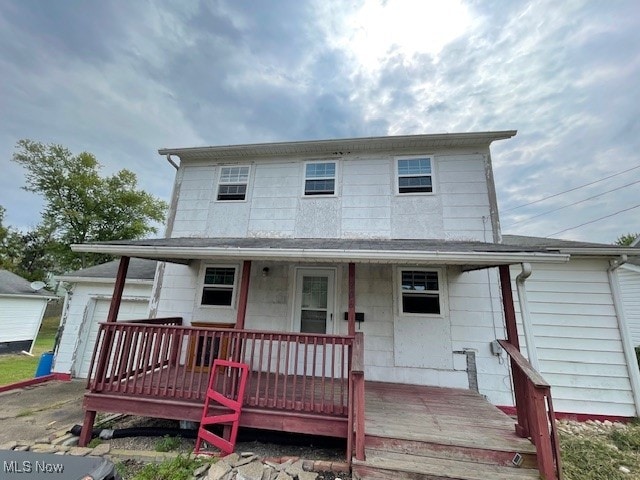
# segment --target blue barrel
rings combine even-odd
[[[51,374],[51,371],[54,353],[51,351],[42,354],[40,358],[39,363],[34,377],[39,377]]]

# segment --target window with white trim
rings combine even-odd
[[[220,306],[233,306],[233,301],[237,268],[232,266],[207,266],[205,269],[203,283],[201,301],[201,305]]]
[[[441,295],[440,276],[438,270],[422,270],[400,269],[400,279],[401,313],[406,314],[420,314],[441,315]]]
[[[336,162],[314,162],[305,164],[305,173],[304,196],[331,195],[335,194]]]
[[[397,159],[397,188],[398,194],[433,193],[432,161],[431,157],[426,156],[424,157],[401,158]]]
[[[217,200],[222,201],[245,200],[246,196],[250,170],[250,166],[230,166],[228,167],[221,167],[218,188]]]

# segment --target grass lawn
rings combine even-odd
[[[28,379],[33,378],[39,362],[41,354],[45,352],[53,349],[56,332],[59,324],[60,316],[53,316],[44,318],[32,352],[34,356],[32,357],[22,354],[12,354],[0,355],[0,386]]]

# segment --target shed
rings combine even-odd
[[[0,270],[0,353],[8,353],[24,351],[30,351],[33,343],[36,338],[41,325],[47,303],[51,299],[57,298],[53,294],[45,290],[35,290],[29,281],[7,270]]]
[[[99,323],[106,320],[119,263],[114,261],[57,276],[56,280],[70,284],[61,316],[61,333],[54,360],[53,372],[79,378],[87,378]],[[123,293],[122,304],[118,317],[119,321],[145,318],[148,316],[149,304],[157,262],[152,260],[136,259],[131,261],[127,276],[127,287]]]

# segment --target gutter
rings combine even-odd
[[[333,261],[351,262],[356,261],[376,263],[393,262],[417,262],[459,265],[478,264],[493,266],[503,264],[521,263],[526,262],[566,263],[570,255],[533,252],[529,253],[457,252],[385,250],[313,249],[244,248],[230,247],[225,248],[207,247],[171,247],[95,244],[75,244],[70,247],[75,252],[103,253],[119,256],[125,256],[145,258],[194,260],[192,259],[208,259],[214,257],[236,258],[258,260],[274,260]]]
[[[515,281],[518,295],[518,299],[526,344],[528,360],[536,371],[540,371],[535,340],[531,318],[528,306],[528,300],[525,285],[525,281],[532,275],[532,268],[530,263],[522,263],[521,266],[522,271],[517,276]]]
[[[628,261],[627,255],[621,255],[618,259],[609,261],[610,265],[607,271],[614,307],[616,313],[623,351],[626,361],[636,412],[636,416],[640,416],[640,371],[638,367],[637,359],[626,320],[624,309],[620,292],[618,275],[616,270]]]

